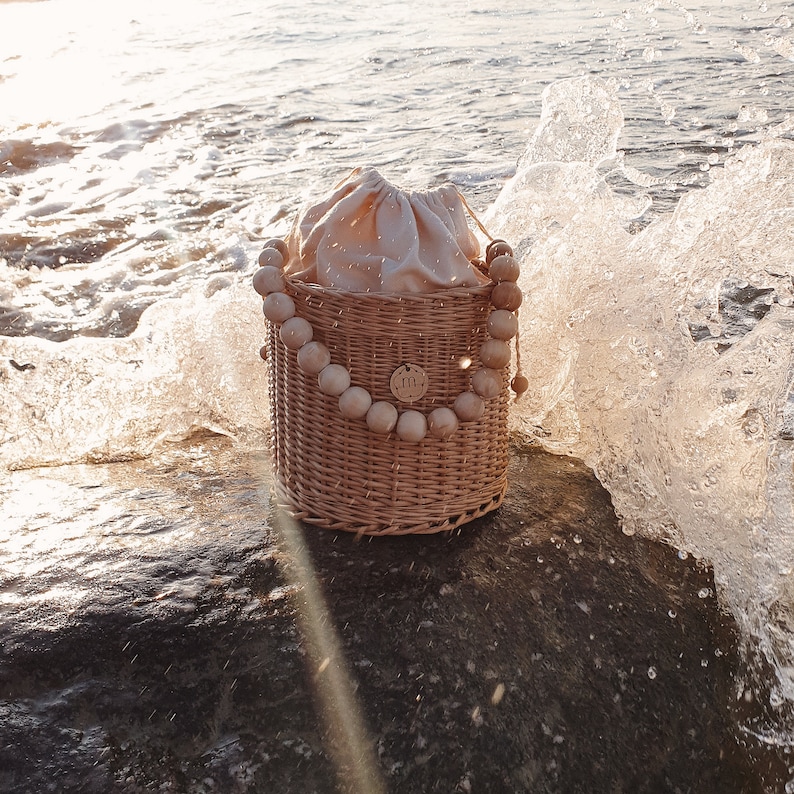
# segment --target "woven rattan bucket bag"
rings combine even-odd
[[[272,453],[277,504],[297,518],[320,527],[371,535],[429,533],[450,530],[499,507],[507,487],[510,340],[518,328],[514,313],[521,298],[515,280],[519,271],[506,243],[492,241],[485,261],[473,260],[479,276],[473,285],[420,292],[360,291],[310,283],[289,273],[294,244],[273,239],[265,244],[253,285],[264,298],[266,342],[260,354],[268,363]],[[520,391],[522,375],[512,383]]]

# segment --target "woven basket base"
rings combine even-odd
[[[435,522],[425,522],[417,525],[391,524],[359,524],[314,516],[311,512],[300,508],[280,482],[276,481],[273,486],[276,503],[279,508],[296,520],[324,529],[354,533],[358,535],[377,536],[392,536],[412,534],[433,534],[446,531],[451,531],[465,524],[480,518],[499,507],[503,502],[507,486],[506,481],[502,490],[484,503],[459,515]]]

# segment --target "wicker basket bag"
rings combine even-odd
[[[276,324],[269,322],[267,350],[272,428],[272,445],[278,502],[298,519],[323,527],[374,535],[436,532],[455,528],[500,506],[506,489],[508,388],[506,367],[499,397],[487,401],[484,415],[477,421],[461,422],[453,436],[443,439],[429,435],[420,442],[401,441],[395,434],[374,434],[362,419],[346,419],[339,413],[338,398],[321,393],[315,377],[305,375],[298,365],[296,352],[285,347]],[[404,365],[419,367],[428,377],[428,390],[422,398],[404,406],[426,413],[440,406],[451,406],[458,395],[468,389],[472,372],[467,362],[476,362],[486,334],[490,287],[446,291],[442,293],[387,295],[348,293],[292,281],[286,290],[314,329],[314,338],[329,347],[332,361],[348,368],[353,383],[369,391],[374,401],[398,402],[390,389],[391,376]]]
[[[268,363],[274,488],[278,504],[298,519],[325,528],[372,535],[431,533],[453,529],[498,508],[507,487],[510,338],[516,334],[520,291],[515,283],[518,266],[507,243],[491,244],[485,263],[467,252],[468,228],[456,213],[455,194],[394,195],[394,189],[373,171],[364,171],[318,209],[288,246],[280,239],[266,242],[253,286],[263,296],[268,339],[261,352]],[[407,248],[399,240],[419,240],[422,234],[423,256],[413,258],[401,272],[387,256]],[[464,262],[451,282],[466,285],[440,288],[431,281],[439,271],[426,268],[427,260],[451,270],[459,265],[455,258]],[[350,218],[355,217],[356,235],[365,222],[379,234],[360,246],[341,239],[351,227]],[[407,215],[416,227],[383,243],[393,247],[381,256],[382,229],[393,229]],[[388,262],[391,270],[376,274],[381,286],[370,291],[371,262]],[[388,289],[387,278],[391,284],[423,282],[429,290]],[[318,224],[328,224],[338,212],[337,234],[317,233]],[[321,268],[306,252],[313,245],[327,252]],[[427,256],[432,243],[445,255],[451,245],[454,257]],[[323,283],[330,267],[344,284]],[[344,251],[361,259],[352,266]],[[381,215],[372,221],[372,207],[380,207]]]

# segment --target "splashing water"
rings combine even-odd
[[[738,150],[706,189],[685,195],[673,214],[632,235],[625,231],[625,212],[595,168],[610,156],[622,122],[617,97],[602,83],[583,78],[547,89],[541,123],[518,171],[493,206],[487,221],[499,236],[517,241],[523,257],[521,355],[533,388],[512,414],[515,427],[536,436],[545,449],[582,457],[609,490],[626,533],[643,532],[711,561],[723,600],[743,628],[749,671],[773,671],[773,686],[750,673],[770,719],[789,732],[794,725],[794,585],[790,563],[794,549],[794,435],[794,288],[791,252],[794,241],[794,143],[772,134],[760,146]],[[566,150],[566,134],[575,129],[576,138]],[[556,162],[542,160],[553,151]],[[790,742],[790,732],[776,741]]]
[[[60,343],[34,338],[0,338],[0,355],[12,365],[0,373],[4,387],[0,391],[0,464],[13,469],[75,461],[106,462],[148,455],[160,442],[188,437],[194,431],[208,430],[262,445],[269,412],[264,374],[256,348],[249,343],[261,334],[261,309],[250,301],[250,285],[245,281],[209,295],[195,288],[180,298],[162,301],[148,309],[135,334],[124,339],[73,339]]]

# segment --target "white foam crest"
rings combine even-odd
[[[135,334],[125,339],[75,338],[60,344],[37,338],[0,338],[0,417],[0,467],[17,468],[85,461],[109,461],[147,455],[162,441],[181,439],[201,429],[230,435],[243,443],[262,444],[269,412],[263,362],[259,358],[257,340],[263,340],[263,318],[246,277],[233,283],[224,277],[223,284],[214,279],[204,290],[194,289],[178,299],[160,301],[145,311]]]
[[[626,233],[619,205],[588,162],[538,163],[530,152],[485,219],[492,232],[516,243],[523,261],[520,354],[532,387],[513,414],[514,426],[535,435],[548,450],[583,457],[608,489],[625,530],[667,540],[712,562],[722,598],[743,627],[750,670],[775,732],[794,737],[794,580],[791,561],[794,557],[794,308],[794,143],[771,138],[726,160],[724,169],[715,169],[711,186],[684,195],[673,215],[658,219],[636,235]],[[777,680],[772,692],[764,691],[762,669],[772,669]],[[599,149],[577,141],[574,152]]]

